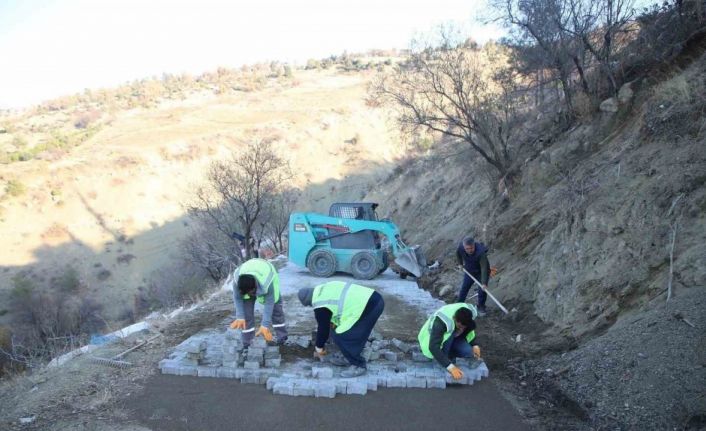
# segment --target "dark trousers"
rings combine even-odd
[[[382,297],[378,292],[374,292],[370,298],[359,320],[349,329],[341,334],[337,334],[334,329],[331,333],[331,337],[339,348],[346,359],[353,365],[365,368],[366,362],[361,353],[364,348],[373,329],[384,308],[384,302]]]
[[[465,302],[470,289],[475,283],[468,275],[464,274],[462,285],[456,302]],[[487,296],[486,292],[481,289],[480,287],[476,287],[476,291],[478,294],[478,298],[477,303],[479,308],[485,308]],[[480,274],[472,274],[476,279],[480,279]]]
[[[446,354],[452,361],[459,357],[464,358],[468,358],[472,356],[472,347],[463,336],[456,337],[452,335],[442,346],[442,349]]]

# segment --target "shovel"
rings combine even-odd
[[[488,296],[492,299],[505,314],[508,314],[508,310],[496,299],[488,289],[484,288],[482,284],[474,277],[467,271],[466,272],[465,268],[461,267],[464,273],[470,277],[482,290],[486,292]]]

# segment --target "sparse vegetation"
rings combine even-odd
[[[103,328],[105,322],[101,316],[102,306],[90,295],[88,287],[80,279],[75,269],[68,267],[56,278],[56,289],[42,288],[29,274],[17,274],[12,281],[13,285],[10,294],[13,311],[10,343],[0,346],[0,355],[15,368],[33,367],[69,349],[73,349],[85,343],[89,335]]]
[[[9,180],[5,187],[5,192],[9,195],[13,197],[18,197],[22,195],[26,192],[26,188],[24,184],[18,180]]]

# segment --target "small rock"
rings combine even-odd
[[[625,104],[629,102],[633,98],[634,92],[632,89],[632,87],[631,83],[624,83],[619,90],[618,95],[618,100],[620,104]]]
[[[600,104],[599,108],[601,112],[612,113],[614,113],[618,111],[618,101],[613,97],[610,98],[605,100]]]
[[[22,424],[24,425],[33,423],[36,419],[36,415],[34,415],[32,416],[19,418],[20,424]]]

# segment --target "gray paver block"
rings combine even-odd
[[[217,377],[217,367],[198,366],[200,367],[197,367],[197,373],[198,377]]]
[[[264,354],[264,358],[267,359],[281,359],[281,354],[278,352],[267,352],[267,350]]]
[[[283,381],[281,378],[277,377],[269,377],[266,381],[266,389],[268,390],[272,390],[275,384],[279,383]]]
[[[238,361],[228,361],[224,360],[222,363],[222,366],[225,367],[232,368],[236,368],[238,365]]]
[[[413,352],[412,355],[412,360],[415,362],[421,362],[419,363],[426,362],[431,362],[432,360],[423,355],[421,352]]]
[[[293,395],[294,385],[290,382],[279,382],[274,384],[272,390],[274,394],[291,396]]]
[[[301,336],[296,338],[295,343],[301,347],[306,348],[308,348],[310,344],[311,340],[310,338],[303,336]]]
[[[426,384],[427,388],[432,388],[445,389],[446,387],[446,383],[445,378],[441,377],[426,377]]]
[[[362,357],[367,361],[369,361],[373,352],[372,353],[372,349],[365,347],[361,353]]]
[[[385,351],[384,354],[385,359],[391,361],[396,361],[398,360],[398,356],[397,353],[389,351]]]
[[[380,352],[378,351],[372,351],[370,356],[369,360],[379,360],[380,358]]]
[[[453,379],[453,378],[450,373],[447,373],[445,377],[445,381],[448,386],[449,384],[456,385],[460,385],[469,384],[469,380],[467,375],[464,373],[463,377],[461,379],[457,380]],[[473,381],[471,378],[470,383],[471,385]]]
[[[425,388],[427,387],[426,378],[407,375],[406,378],[406,386],[409,388]]]
[[[353,395],[366,395],[368,387],[367,381],[362,380],[358,379],[351,379],[346,382],[346,394]]]
[[[252,370],[261,368],[260,367],[260,363],[257,361],[245,361],[244,364],[244,368]]]
[[[336,388],[336,393],[339,394],[346,394],[347,385],[347,381],[342,379],[338,379],[334,381]]]
[[[185,351],[188,353],[199,353],[203,350],[205,350],[207,346],[206,341],[190,341],[185,347]]]
[[[307,382],[298,382],[294,384],[293,393],[294,396],[314,396],[315,394],[314,385]]]
[[[240,350],[242,350],[243,349],[238,349],[237,346],[225,345],[223,345],[222,352],[225,354],[239,354]]]
[[[391,388],[402,388],[406,387],[406,376],[398,374],[390,374],[386,379],[386,387]]]
[[[260,337],[256,337],[251,341],[250,346],[252,348],[259,348],[263,349],[267,347],[267,343],[264,339]]]
[[[281,366],[281,359],[276,359],[272,358],[274,359],[265,359],[265,366],[269,368],[277,368]]]
[[[337,392],[336,388],[336,384],[331,382],[325,382],[317,382],[314,387],[314,393],[315,397],[328,398],[334,398]]]
[[[333,369],[330,367],[313,366],[311,372],[312,370],[312,377],[322,379],[328,379],[333,378]]]
[[[392,344],[396,347],[401,351],[405,353],[406,353],[410,351],[410,346],[406,343],[402,341],[395,338],[395,339],[392,340]]]
[[[369,375],[365,377],[365,380],[367,384],[367,389],[370,391],[377,391],[378,387],[378,377],[374,375]]]
[[[182,366],[193,367],[197,366],[199,363],[199,361],[194,359],[183,358],[181,361],[179,361]]]
[[[219,367],[218,369],[217,367],[216,377],[221,378],[236,378],[236,369],[227,367]]]
[[[265,384],[268,378],[268,376],[264,374],[252,372],[244,374],[241,378],[241,383],[246,384]]]
[[[259,348],[250,346],[252,347],[248,348],[247,353],[248,356],[263,356],[265,351],[264,348]]]

